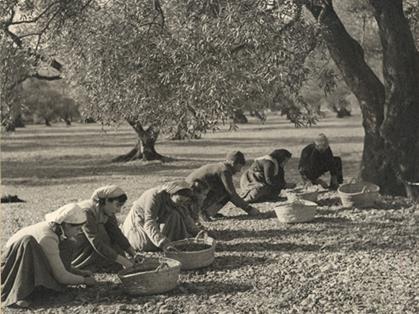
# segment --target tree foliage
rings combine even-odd
[[[306,57],[315,48],[316,34],[313,26],[302,22],[294,23],[299,16],[301,8],[285,1],[286,7],[268,10],[265,1],[178,1],[152,2],[130,0],[95,4],[96,10],[87,11],[76,28],[67,30],[62,37],[63,42],[61,54],[66,56],[66,63],[71,71],[71,79],[90,100],[84,109],[98,120],[108,123],[126,120],[145,125],[153,125],[165,131],[176,129],[179,125],[194,134],[215,127],[218,122],[228,118],[234,110],[243,108],[250,102],[262,107],[273,100],[266,97],[279,87],[287,95],[297,96],[306,72],[304,65]],[[290,22],[286,23],[277,15],[282,14],[288,9]]]

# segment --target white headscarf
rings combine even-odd
[[[54,211],[45,215],[45,219],[47,222],[51,222],[59,224],[62,224],[63,222],[73,224],[81,224],[85,223],[87,219],[85,213],[80,206],[75,203],[71,203],[66,205],[65,205]]]
[[[99,188],[94,191],[91,197],[91,199],[95,201],[99,201],[99,199],[115,198],[126,194],[121,188],[116,185],[108,185]]]

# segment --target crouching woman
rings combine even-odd
[[[284,168],[286,164],[292,156],[288,150],[282,149],[276,149],[268,155],[256,158],[248,170],[242,175],[240,185],[243,193],[243,197],[246,202],[253,203],[272,201],[277,200],[278,196],[282,189],[295,187],[295,184],[290,183],[286,183],[284,173]]]
[[[73,257],[72,264],[75,268],[82,269],[88,269],[95,272],[106,271],[115,272],[121,269],[121,266],[125,268],[131,267],[134,263],[132,259],[128,259],[125,255],[126,252],[132,257],[138,257],[119,227],[115,214],[120,212],[127,199],[126,193],[119,187],[115,185],[109,185],[96,189],[90,199],[77,203],[86,213],[87,220],[82,229],[83,231],[76,239],[73,251]]]
[[[32,293],[41,287],[57,291],[63,291],[66,285],[76,285],[81,284],[92,285],[97,284],[90,272],[78,271],[64,265],[70,265],[70,261],[62,260],[63,253],[61,249],[67,240],[71,240],[81,231],[81,227],[86,221],[86,215],[76,203],[70,203],[45,216],[46,220],[42,222],[23,228],[11,237],[6,244],[1,263],[1,302],[6,306],[16,305],[22,307],[26,307],[30,305]]]
[[[189,184],[184,181],[176,181],[154,188],[150,189],[144,192],[139,199],[135,201],[122,226],[123,231],[133,248],[139,251],[174,250],[172,241],[184,239],[197,233],[198,231],[187,209],[191,204],[193,200],[193,193]]]

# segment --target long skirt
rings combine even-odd
[[[94,272],[116,272],[120,270],[121,266],[113,260],[109,259],[102,255],[97,252],[88,240],[84,234],[80,234],[75,241],[76,245],[72,249],[72,260],[71,264],[74,268],[90,270]],[[99,225],[98,230],[97,237],[99,237],[101,241],[111,247],[119,254],[123,255],[124,253],[122,249],[114,242],[112,240],[109,236],[104,225]]]
[[[279,192],[272,187],[267,185],[262,185],[260,186],[256,186],[252,188],[250,188],[244,193],[243,198],[246,202],[251,203],[257,203],[271,201],[277,201],[279,198]]]
[[[135,250],[140,251],[157,251],[159,248],[154,245],[143,226],[144,225],[135,224],[131,221],[125,221],[121,229],[129,241],[131,245]],[[171,241],[174,241],[184,239],[190,236],[188,233],[187,228],[182,216],[178,212],[174,211],[160,224],[160,232]]]
[[[243,198],[246,202],[250,203],[254,203],[279,200],[277,199],[281,189],[272,187],[265,182],[265,178],[262,173],[248,170],[241,176],[240,184]]]
[[[8,247],[2,256],[1,265],[1,298],[3,305],[8,306],[15,304],[18,301],[27,299],[33,293],[38,286],[57,291],[63,291],[65,286],[57,282],[53,275],[51,267],[44,252],[36,240],[31,236],[25,236],[20,240]]]

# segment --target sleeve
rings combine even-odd
[[[330,172],[331,175],[337,175],[337,170],[336,165],[334,161],[334,157],[332,152],[330,148],[330,146],[325,152],[325,162],[327,166],[327,168]]]
[[[275,179],[275,167],[273,163],[269,161],[263,161],[262,166],[263,164],[263,168],[265,180],[268,185],[275,186],[277,185],[277,183]]]
[[[285,176],[284,169],[281,167],[279,167],[278,175],[275,177],[275,181],[276,181],[275,187],[277,187],[279,191],[282,189],[284,189],[286,186]]]
[[[44,237],[39,243],[43,250],[47,258],[52,270],[54,276],[57,281],[62,284],[67,285],[75,285],[84,283],[84,277],[72,273],[68,271],[65,267],[63,262],[60,257],[59,244],[58,240],[51,237]]]
[[[225,171],[221,173],[220,177],[223,183],[225,189],[230,196],[231,198],[231,202],[236,206],[246,211],[250,206],[247,202],[242,199],[237,193],[233,183],[232,175],[229,171]]]
[[[300,173],[303,178],[304,179],[308,179],[310,168],[311,146],[307,146],[302,150],[301,154],[298,167]]]
[[[192,214],[193,210],[192,208],[193,205],[190,206],[192,207],[187,208],[186,207],[182,208],[182,216],[184,220],[185,225],[188,233],[193,236],[197,235],[200,230],[201,230],[195,222],[196,221],[198,220],[198,217],[194,217]]]
[[[88,211],[86,211],[87,220],[82,229],[87,239],[92,246],[96,252],[105,258],[115,261],[118,255],[116,251],[112,247],[105,243],[101,237],[98,224],[93,214]]]
[[[144,211],[144,228],[146,233],[154,245],[160,248],[164,243],[169,241],[168,238],[163,235],[160,231],[159,226],[157,222],[159,209],[161,205],[161,201],[158,196],[158,195],[154,193],[149,193],[151,194],[145,196],[143,200],[143,205],[142,207]]]
[[[105,225],[106,230],[107,230],[110,237],[116,243],[125,251],[126,251],[130,248],[130,244],[128,240],[122,232],[118,225],[117,219],[116,218],[114,214],[113,216],[109,217],[109,218]]]

